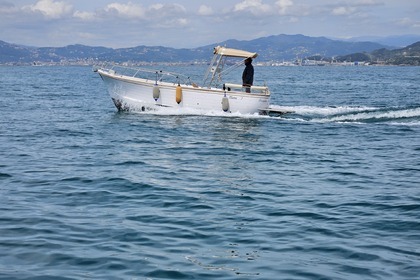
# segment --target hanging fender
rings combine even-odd
[[[179,105],[181,103],[182,99],[182,88],[179,83],[176,88],[176,101]]]
[[[223,98],[222,99],[222,110],[225,112],[229,111],[229,100],[225,93]]]
[[[156,102],[159,99],[160,95],[160,89],[156,83],[153,87],[153,97]]]

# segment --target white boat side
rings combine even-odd
[[[209,83],[204,82],[202,87],[192,83],[180,83],[178,76],[172,73],[135,68],[133,75],[129,75],[123,71],[119,71],[118,67],[123,68],[129,68],[114,65],[95,69],[102,78],[115,105],[120,110],[144,110],[155,109],[159,107],[186,108],[190,108],[208,111],[222,111],[236,113],[249,114],[258,113],[269,108],[270,104],[270,92],[268,86],[250,86],[250,92],[246,92],[245,87],[239,84],[225,83],[222,80],[223,67],[225,62],[223,58],[228,57],[242,58],[251,57],[257,57],[257,54],[244,51],[220,47],[216,47],[214,51],[214,57],[207,72],[205,80],[208,79]],[[168,74],[170,74],[178,79],[174,82],[163,81],[162,76]],[[155,79],[148,79],[146,75],[142,77],[141,72],[147,72],[149,76],[155,73]]]
[[[198,87],[192,85],[180,84],[182,95],[180,104],[176,101],[177,83],[159,82],[156,86],[154,81],[146,79],[121,75],[102,69],[98,69],[98,73],[102,78],[106,85],[109,93],[117,108],[121,110],[139,110],[152,109],[157,107],[192,108],[201,110],[216,111],[238,112],[246,114],[251,113],[258,113],[261,109],[265,109],[269,107],[270,95],[267,87],[259,87],[259,92],[263,88],[263,93],[254,93],[251,86],[251,93],[247,93],[227,88],[223,89]],[[223,110],[222,102],[224,97],[227,98],[229,106]],[[153,93],[155,86],[159,89],[159,98],[155,99]],[[243,88],[239,84],[238,87]]]

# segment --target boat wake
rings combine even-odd
[[[407,125],[420,126],[420,107],[393,107],[383,108],[375,107],[341,106],[322,107],[310,106],[278,106],[274,105],[273,107],[279,110],[284,110],[293,111],[293,114],[286,115],[282,118],[284,119],[307,122],[324,123],[358,123],[362,124],[367,123],[382,123],[402,125]]]
[[[130,112],[142,114],[168,116],[203,116],[243,118],[263,118],[278,119],[284,121],[309,122],[316,123],[352,123],[356,124],[379,123],[413,126],[420,126],[420,107],[390,107],[386,108],[357,106],[327,106],[323,107],[317,106],[286,106],[272,105],[271,109],[289,113],[282,115],[269,116],[257,114],[243,114],[236,112],[227,113],[220,111],[215,111],[201,110],[189,108],[181,108],[161,107],[152,109],[148,108],[140,108],[137,110],[130,110]]]

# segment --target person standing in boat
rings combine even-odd
[[[246,87],[246,92],[249,93],[251,92],[250,88],[253,84],[254,70],[252,63],[252,58],[250,57],[246,59],[245,58],[244,64],[245,62],[245,68],[242,75],[243,87]]]

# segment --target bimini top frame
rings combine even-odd
[[[208,87],[217,86],[221,83],[223,83],[223,75],[228,72],[242,64],[244,59],[251,58],[256,58],[259,54],[246,51],[235,49],[218,46],[214,48],[214,55],[209,67],[204,77],[203,86]],[[232,66],[224,70],[225,63],[227,57],[240,58],[242,59]]]

